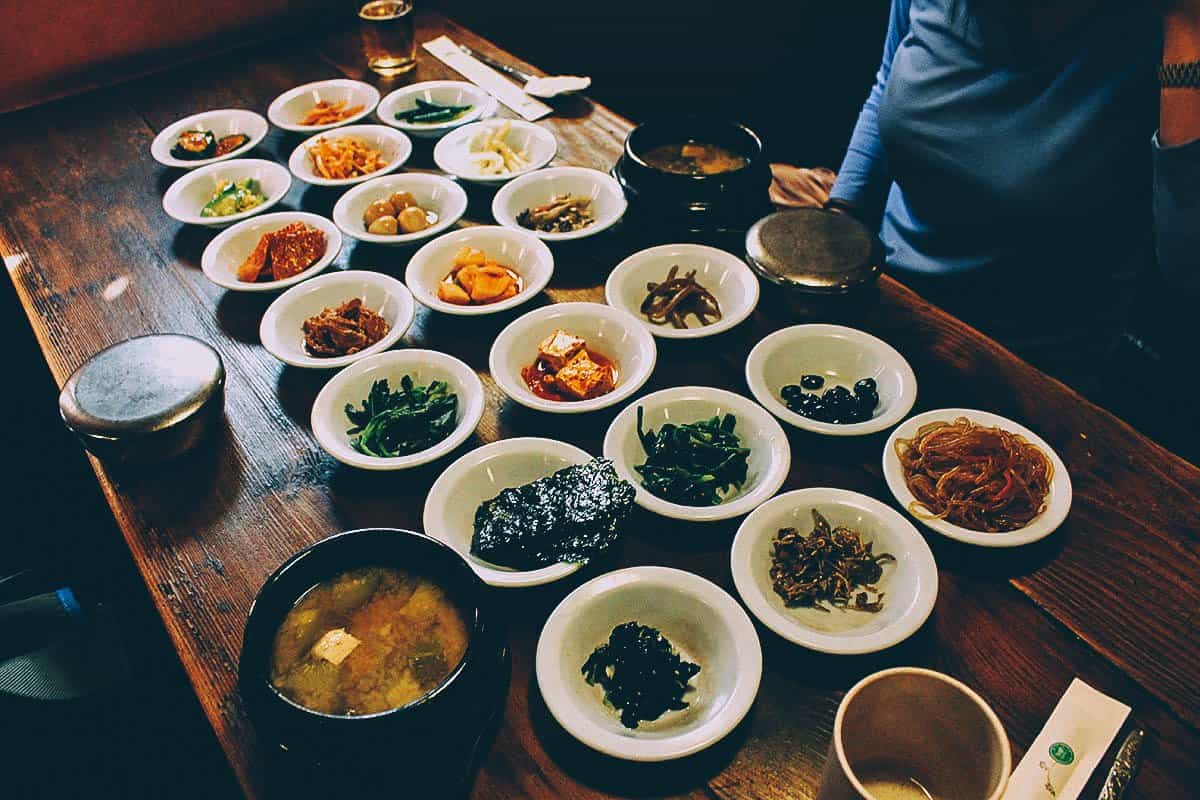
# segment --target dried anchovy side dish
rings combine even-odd
[[[1023,437],[1000,428],[976,424],[963,416],[951,422],[939,421],[923,425],[911,439],[896,439],[895,445],[905,482],[915,499],[908,509],[916,516],[925,519],[941,519],[971,530],[987,532],[1008,532],[1025,527],[1047,508],[1054,467],[1047,455]]]
[[[620,712],[621,723],[627,728],[636,729],[640,722],[656,720],[668,711],[685,709],[689,705],[682,697],[692,688],[688,682],[701,671],[700,665],[684,660],[672,645],[657,629],[631,621],[617,626],[613,629],[607,642],[597,647],[580,669],[588,684],[602,686],[607,703]]]
[[[390,331],[390,325],[380,314],[365,307],[360,298],[352,298],[336,308],[325,307],[319,314],[305,320],[302,327],[306,352],[317,357],[338,357],[356,353],[379,342]]]
[[[647,295],[641,304],[640,311],[651,323],[659,325],[671,324],[674,328],[683,329],[688,327],[687,318],[692,315],[702,327],[721,320],[722,314],[717,298],[695,279],[696,270],[691,270],[682,277],[678,277],[679,266],[671,266],[663,282],[647,282]]]
[[[637,410],[637,430],[647,461],[634,467],[642,479],[642,484],[648,491],[670,502],[692,506],[711,506],[721,504],[730,491],[741,486],[747,478],[750,449],[743,447],[735,431],[736,417],[730,414],[688,424],[664,423],[657,431],[644,429],[644,410],[639,406]]]
[[[434,381],[426,386],[416,385],[410,375],[403,375],[400,390],[391,391],[387,379],[374,381],[367,397],[358,409],[349,403],[345,407],[345,414],[353,426],[346,432],[356,437],[351,442],[354,449],[365,455],[383,458],[401,457],[428,449],[450,436],[457,423],[458,398],[445,381]]]
[[[814,529],[806,536],[795,528],[784,528],[779,530],[773,543],[770,574],[775,592],[790,606],[810,607],[829,612],[825,604],[838,608],[874,612],[882,611],[883,595],[874,588],[882,575],[882,564],[896,561],[890,553],[872,554],[873,542],[864,542],[860,533],[844,526],[833,528],[823,515],[813,508]]]

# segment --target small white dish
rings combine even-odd
[[[475,513],[480,504],[497,496],[502,490],[521,486],[551,475],[561,469],[591,461],[593,457],[578,447],[559,441],[540,438],[524,437],[496,441],[473,450],[452,463],[437,479],[429,490],[423,512],[423,527],[426,534],[447,543],[460,554],[482,580],[492,586],[512,588],[540,585],[561,579],[577,571],[582,564],[562,562],[533,570],[513,570],[484,561],[471,553]]]
[[[201,267],[205,276],[216,285],[233,291],[246,292],[265,292],[278,291],[297,284],[318,274],[330,265],[339,253],[342,245],[342,235],[329,220],[316,214],[289,211],[269,214],[243,221],[221,232],[206,247],[201,256]],[[237,269],[255,248],[263,235],[277,230],[292,222],[301,222],[324,231],[327,240],[325,253],[311,266],[297,274],[281,280],[262,282],[247,282],[237,279]]]
[[[323,369],[340,368],[388,349],[401,339],[413,321],[415,305],[407,288],[398,279],[376,272],[351,270],[336,272],[313,278],[286,291],[272,302],[262,317],[259,333],[264,348],[283,363],[300,368]],[[354,297],[362,300],[364,307],[381,315],[389,323],[389,331],[381,340],[356,353],[335,357],[320,358],[310,355],[304,346],[303,324],[306,320],[321,313],[326,308],[336,308]]]
[[[1015,547],[1041,540],[1056,530],[1067,517],[1072,501],[1073,492],[1071,480],[1065,465],[1057,453],[1042,439],[1026,427],[999,415],[979,410],[952,408],[929,411],[907,419],[892,432],[885,445],[883,455],[883,476],[896,501],[923,525],[947,537],[970,544],[987,547]],[[928,519],[913,513],[912,507],[916,500],[906,483],[895,447],[897,439],[913,437],[922,426],[937,421],[953,422],[958,417],[964,417],[977,424],[1001,428],[1011,433],[1018,434],[1037,447],[1050,459],[1053,469],[1046,509],[1027,526],[1013,531],[993,533],[967,529],[941,519]]]
[[[343,464],[371,471],[392,471],[423,465],[451,452],[469,438],[480,421],[485,403],[482,383],[474,370],[460,360],[436,351],[413,349],[379,352],[357,361],[336,374],[319,392],[312,406],[311,423],[314,436],[324,451]],[[447,381],[450,390],[458,396],[458,417],[456,427],[447,438],[429,448],[409,455],[393,458],[382,458],[359,453],[351,444],[353,437],[347,432],[352,426],[345,413],[347,403],[359,408],[376,380],[387,379],[390,390],[397,390],[406,374],[418,385],[426,385],[436,380]]]
[[[911,410],[917,396],[917,382],[912,368],[899,352],[882,340],[854,328],[825,324],[807,324],[784,328],[765,337],[750,351],[745,368],[745,376],[751,392],[758,401],[776,416],[796,427],[820,434],[834,436],[854,436],[876,433],[895,425]],[[816,421],[790,410],[781,398],[780,393],[784,385],[799,385],[802,375],[819,374],[826,382],[817,395],[836,385],[851,389],[858,380],[871,377],[876,381],[879,403],[872,418],[863,422],[843,424]]]
[[[579,167],[553,167],[525,174],[505,184],[493,198],[492,213],[498,223],[507,227],[528,231],[542,240],[549,242],[569,241],[589,237],[608,229],[622,218],[628,206],[621,185],[611,176],[601,171]],[[517,221],[518,214],[528,209],[549,203],[555,196],[570,195],[591,200],[590,207],[594,222],[576,231],[553,233],[531,230],[520,225]]]
[[[455,182],[442,176],[424,173],[390,174],[366,181],[347,191],[334,206],[332,214],[333,220],[345,235],[361,241],[388,246],[399,246],[427,240],[440,234],[454,226],[463,216],[469,204],[465,190]],[[383,235],[369,233],[363,221],[363,214],[373,201],[386,198],[396,192],[410,192],[422,209],[435,212],[438,216],[436,223],[423,230],[409,234]]]
[[[747,318],[756,307],[760,294],[759,280],[743,260],[723,250],[698,244],[667,244],[646,249],[633,254],[618,264],[609,275],[605,285],[606,302],[635,316],[657,337],[672,339],[690,339],[712,336],[733,328]],[[681,329],[668,325],[652,324],[641,312],[641,305],[648,293],[647,284],[663,282],[673,266],[678,266],[678,278],[695,269],[697,282],[709,290],[717,300],[723,317],[709,325],[701,326],[693,316],[687,319],[689,327]]]
[[[305,140],[292,151],[288,161],[288,168],[294,176],[309,184],[326,187],[339,187],[359,184],[393,172],[401,167],[411,155],[412,143],[404,133],[386,126],[369,124],[348,126],[329,133],[318,134]],[[383,167],[365,175],[341,179],[331,179],[320,176],[317,172],[308,148],[321,139],[332,139],[351,136],[361,140],[368,146],[380,151],[386,163]]]
[[[819,652],[850,655],[875,652],[898,644],[916,632],[931,614],[937,597],[938,573],[931,549],[913,525],[894,509],[868,496],[846,490],[827,488],[808,488],[780,494],[753,511],[740,525],[731,549],[731,569],[735,587],[749,611],[770,629],[788,641]],[[845,526],[860,533],[865,541],[873,544],[873,554],[890,553],[897,560],[881,565],[883,575],[875,587],[883,594],[882,609],[876,613],[835,608],[824,602],[825,611],[810,607],[789,607],[774,590],[770,573],[774,542],[780,528],[794,528],[806,536],[814,529],[813,508],[822,514],[832,527]]]
[[[489,357],[489,371],[500,389],[517,403],[539,411],[564,414],[591,412],[620,403],[640,389],[650,377],[656,362],[657,352],[653,338],[625,312],[597,303],[573,302],[552,304],[532,311],[513,321],[496,336]],[[609,393],[591,399],[576,401],[557,401],[539,398],[528,387],[522,377],[522,370],[534,363],[538,356],[539,345],[555,331],[560,329],[585,340],[587,349],[613,361],[617,371],[615,388]]]
[[[278,203],[290,191],[292,179],[286,168],[274,162],[261,159],[235,159],[227,162],[218,162],[191,170],[172,183],[163,196],[163,207],[168,216],[182,223],[210,227],[224,227],[266,211]],[[248,179],[256,180],[267,199],[254,208],[222,217],[201,217],[201,209],[212,200],[222,181],[242,181]]]
[[[640,566],[611,572],[593,579],[571,592],[551,613],[539,637],[534,664],[538,685],[546,706],[560,725],[580,742],[606,755],[631,761],[658,762],[688,756],[709,747],[730,733],[747,714],[758,692],[762,671],[762,650],[753,623],[734,599],[714,583],[689,572],[664,567]],[[668,712],[631,730],[622,725],[617,711],[605,701],[603,688],[587,684],[580,669],[595,649],[607,642],[614,627],[631,621],[658,629],[684,659],[701,666],[683,697],[688,707]]]
[[[380,102],[377,109],[377,116],[383,123],[404,131],[411,136],[419,138],[439,138],[451,130],[491,116],[497,111],[498,102],[483,89],[466,81],[438,80],[418,83],[397,89],[386,95]],[[470,105],[474,107],[458,118],[447,122],[431,124],[411,123],[396,119],[396,113],[414,109],[418,98],[426,102],[454,106]]]
[[[192,115],[177,121],[163,129],[154,139],[151,145],[151,156],[163,166],[191,169],[239,157],[258,145],[265,137],[269,129],[268,121],[257,113],[243,109],[218,109]],[[207,131],[212,132],[215,139],[237,134],[246,134],[249,138],[246,143],[226,154],[197,160],[176,159],[171,153],[181,133],[189,131]]]
[[[710,387],[684,386],[654,392],[629,405],[614,418],[605,436],[603,447],[604,456],[612,461],[619,476],[636,487],[635,502],[643,508],[666,517],[691,521],[711,521],[729,519],[749,512],[771,498],[784,483],[790,468],[790,447],[785,433],[777,421],[760,406],[749,399],[729,391]],[[735,433],[743,446],[750,449],[747,478],[741,487],[732,491],[721,504],[710,506],[688,506],[667,501],[646,490],[634,466],[645,464],[646,455],[638,435],[637,408],[643,408],[645,431],[657,430],[665,423],[692,423],[731,413],[736,417]]]
[[[369,115],[379,103],[380,95],[377,89],[361,81],[346,79],[330,79],[301,85],[287,91],[273,100],[268,109],[268,117],[272,124],[285,130],[301,133],[313,133],[351,124]],[[323,125],[302,125],[298,123],[318,101],[334,103],[345,101],[347,108],[361,105],[362,109],[346,119]]]
[[[557,140],[550,131],[536,124],[514,119],[497,119],[471,123],[452,130],[438,141],[433,152],[434,160],[439,169],[455,177],[472,182],[489,185],[498,185],[545,166],[553,159],[557,152]],[[524,168],[500,175],[481,174],[470,162],[470,143],[475,134],[506,123],[510,124],[511,128],[505,140],[509,147],[524,154],[528,162]]]
[[[473,226],[447,233],[425,244],[410,259],[405,274],[405,281],[417,301],[428,308],[451,315],[473,316],[491,314],[509,310],[530,300],[544,290],[553,274],[554,258],[549,248],[530,233],[496,226]],[[515,296],[495,303],[480,305],[458,305],[438,299],[438,286],[450,273],[455,255],[464,245],[479,249],[502,265],[518,273],[522,279],[522,288]]]

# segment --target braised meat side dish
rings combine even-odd
[[[360,298],[351,298],[336,308],[325,308],[317,315],[304,320],[303,328],[305,349],[314,357],[336,357],[356,353],[380,341],[391,330],[388,322],[379,314],[365,307]]]

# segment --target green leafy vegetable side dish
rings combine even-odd
[[[355,450],[365,455],[384,458],[406,456],[429,448],[448,437],[456,427],[458,399],[445,381],[433,381],[427,386],[416,386],[410,375],[404,375],[399,390],[391,392],[387,379],[374,381],[367,397],[356,410],[352,403],[345,406],[346,416],[353,425],[346,433],[356,435],[351,443]]]
[[[416,106],[412,109],[395,113],[395,119],[412,124],[437,124],[451,121],[464,115],[473,109],[473,105],[456,106],[452,105],[442,105],[416,98]]]
[[[735,432],[736,416],[728,414],[689,424],[664,424],[657,431],[644,429],[643,408],[637,407],[638,435],[647,457],[646,463],[634,467],[642,478],[642,485],[650,492],[670,502],[693,506],[709,506],[721,504],[730,490],[740,487],[747,479],[749,448],[744,448]]]

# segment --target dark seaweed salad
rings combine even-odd
[[[497,496],[480,504],[475,513],[471,553],[493,564],[520,570],[534,569],[560,562],[585,563],[616,541],[620,524],[632,509],[635,493],[632,485],[620,479],[609,460],[594,459],[588,463],[566,467],[550,475],[519,487],[505,489]]]
[[[345,406],[345,414],[353,426],[346,432],[357,436],[350,442],[355,450],[365,455],[386,458],[409,455],[431,447],[446,438],[454,431],[457,421],[457,395],[451,392],[446,381],[434,381],[426,386],[417,386],[409,375],[404,375],[399,390],[391,392],[387,379],[374,381],[367,397],[357,409],[350,403]]]
[[[607,701],[619,711],[622,724],[628,728],[637,728],[640,722],[656,720],[666,711],[686,709],[689,704],[682,699],[689,686],[690,679],[702,670],[699,665],[683,660],[671,644],[657,629],[631,621],[613,628],[607,643],[597,648],[584,663],[581,670],[588,684],[603,686]]]
[[[642,407],[637,408],[638,435],[647,457],[645,464],[633,467],[641,475],[643,486],[652,493],[670,502],[693,506],[710,506],[720,504],[729,489],[741,486],[747,478],[749,449],[743,447],[735,432],[736,416],[728,414],[689,424],[664,423],[657,431],[644,429]]]

